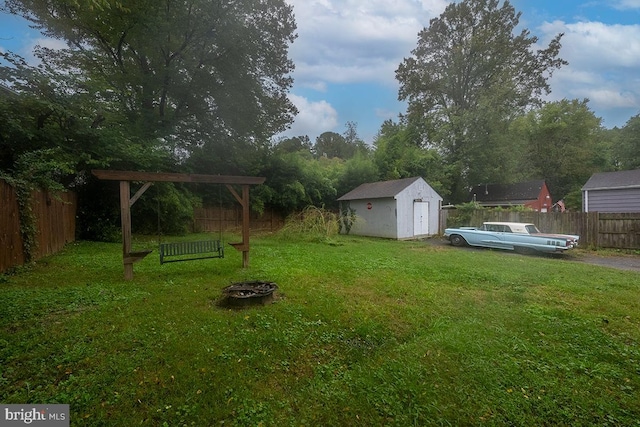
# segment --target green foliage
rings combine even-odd
[[[378,168],[371,155],[362,153],[358,153],[354,156],[343,163],[343,167],[339,174],[334,179],[336,183],[336,192],[339,197],[354,189],[363,183],[376,182],[380,180]],[[334,203],[327,203],[328,206]]]
[[[481,206],[474,202],[469,202],[456,205],[456,209],[454,214],[450,216],[447,222],[447,227],[452,227],[469,226],[472,218],[475,211],[484,209]]]
[[[264,164],[256,173],[267,178],[264,185],[257,187],[253,193],[252,201],[259,210],[260,206],[269,205],[287,214],[302,210],[309,205],[322,206],[326,203],[335,204],[336,191],[328,170],[320,159],[309,158],[306,154],[299,152],[294,153],[272,154],[264,160]]]
[[[553,71],[567,62],[557,58],[562,34],[557,35],[546,48],[533,51],[538,39],[524,29],[517,33],[520,15],[509,2],[500,3],[496,0],[465,0],[449,4],[441,15],[430,22],[430,26],[420,32],[416,49],[399,66],[396,76],[400,83],[399,99],[408,101],[407,119],[420,132],[421,138],[441,153],[445,161],[457,170],[448,187],[456,202],[463,200],[464,189],[479,182],[501,181],[516,169],[513,156],[517,153],[504,135],[511,121],[528,108],[540,104],[542,93],[550,91],[547,79]]]
[[[544,177],[552,193],[556,199],[562,198],[570,192],[581,188],[593,173],[605,167],[607,163],[601,129],[601,122],[588,107],[587,100],[578,101],[563,100],[545,104],[542,108],[533,111],[520,120],[527,124],[520,124],[525,148],[521,163],[523,169],[528,170],[530,176]]]
[[[640,115],[636,115],[628,120],[624,127],[620,131],[614,147],[614,151],[616,160],[616,165],[619,170],[627,170],[640,168]]]
[[[347,204],[340,209],[340,217],[338,221],[339,228],[338,232],[340,233],[349,234],[351,229],[357,220],[356,210],[352,208]]]
[[[309,155],[312,155],[312,144],[308,136],[306,135],[296,137],[281,139],[283,140],[278,141],[275,147],[275,153],[287,153],[300,152],[309,153]]]
[[[563,199],[566,209],[571,211],[578,212],[582,211],[582,199],[583,195],[581,189],[575,189],[567,194]]]
[[[132,228],[133,232],[152,235],[156,234],[169,235],[183,235],[193,230],[193,222],[194,208],[201,205],[200,200],[191,193],[189,189],[172,183],[165,183],[157,182],[141,197],[132,208]]]
[[[316,138],[316,139],[313,149],[316,157],[324,157],[331,158],[335,157],[345,159],[352,157],[355,153],[355,146],[349,144],[342,135],[334,132],[325,132]]]
[[[113,240],[119,213],[104,202],[112,195],[110,186],[93,184],[89,173],[92,168],[248,175],[259,162],[260,149],[271,136],[284,130],[297,111],[286,95],[292,84],[290,75],[293,65],[287,56],[289,46],[295,38],[295,24],[291,6],[280,0],[268,0],[260,2],[218,2],[207,0],[179,3],[168,0],[130,4],[112,0],[54,0],[45,3],[33,0],[7,0],[0,7],[2,11],[25,17],[46,35],[67,42],[67,49],[39,48],[33,53],[43,64],[35,68],[13,52],[1,52],[0,81],[11,87],[17,96],[0,99],[0,169],[8,174],[20,156],[30,156],[56,148],[52,162],[69,162],[69,175],[56,177],[61,184],[75,186],[81,195],[79,210],[84,215],[80,222],[80,237]],[[164,228],[170,232],[182,232],[191,208],[189,192],[179,189],[166,203],[176,215]],[[150,230],[147,218],[134,215],[133,219],[141,230]]]
[[[209,0],[198,0],[185,5],[168,1],[135,3],[120,7],[115,2],[108,2],[109,7],[84,7],[81,3],[58,0],[45,3],[33,0],[11,0],[5,2],[4,9],[29,19],[49,36],[65,40],[70,48],[62,50],[41,49],[37,54],[52,69],[51,77],[63,82],[68,89],[79,95],[90,93],[101,112],[102,126],[108,126],[113,118],[126,125],[127,133],[147,140],[161,138],[170,145],[189,150],[192,145],[200,145],[223,135],[263,141],[286,127],[296,110],[285,95],[293,83],[289,74],[294,66],[287,56],[288,46],[295,38],[295,25],[291,7],[280,0],[268,0],[256,5],[252,2],[220,3]]]
[[[364,141],[360,137],[357,132],[357,123],[352,121],[348,121],[345,125],[346,128],[343,134],[345,141],[349,146],[353,147],[354,155],[361,154],[366,155],[370,153],[370,149]]]
[[[387,120],[383,124],[374,144],[376,149],[374,153],[375,164],[383,180],[391,180],[419,176],[424,178],[441,196],[445,197],[449,195],[450,170],[436,150],[422,147],[420,136],[414,125],[406,123],[395,123],[391,120]]]
[[[73,170],[69,161],[60,160],[58,155],[59,149],[43,149],[33,151],[28,151],[18,155],[11,170],[4,172],[0,169],[0,177],[14,188],[18,202],[20,219],[20,231],[23,244],[23,250],[26,261],[32,260],[38,248],[36,218],[32,208],[32,194],[37,190],[49,191],[53,194],[66,190],[60,183],[61,177],[69,175]]]
[[[499,211],[520,212],[532,212],[533,210],[532,208],[522,205],[516,205],[512,206],[500,206],[493,208],[489,208],[491,209],[489,210],[501,212]]]
[[[38,231],[36,223],[36,218],[32,208],[32,200],[31,195],[37,188],[29,181],[21,179],[17,179],[12,176],[0,173],[0,179],[2,179],[12,186],[15,192],[19,210],[20,233],[22,242],[22,249],[25,261],[29,262],[33,259],[38,247],[37,235]]]

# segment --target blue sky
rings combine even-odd
[[[450,0],[287,0],[294,8],[299,35],[290,50],[290,56],[297,66],[293,76],[296,80],[289,96],[300,112],[290,130],[282,134],[288,136],[307,135],[313,140],[324,131],[344,132],[346,121],[357,122],[359,136],[371,144],[384,119],[397,119],[398,115],[405,112],[406,106],[397,100],[398,84],[395,78],[395,69],[416,45],[418,32],[443,12]],[[640,114],[640,0],[511,0],[514,7],[521,12],[521,26],[530,30],[545,46],[556,33],[564,32],[560,56],[570,64],[555,72],[550,82],[552,89],[549,100],[588,98],[591,110],[602,119],[605,127],[623,126],[633,116]],[[61,42],[43,39],[22,21],[11,16],[0,14],[0,49],[14,51],[28,58],[36,43],[54,47]]]

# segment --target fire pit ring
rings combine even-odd
[[[278,289],[276,283],[264,281],[250,281],[246,282],[241,282],[233,283],[223,289],[224,299],[223,304],[227,306],[238,307],[243,307],[255,305],[264,305],[272,301],[274,291]]]

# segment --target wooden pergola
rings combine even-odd
[[[99,170],[92,170],[93,175],[102,180],[109,180],[120,181],[120,200],[123,253],[124,276],[125,280],[133,280],[133,264],[141,260],[152,251],[132,252],[131,223],[131,207],[154,182],[174,182],[197,183],[224,184],[242,207],[242,241],[238,243],[230,243],[235,249],[242,252],[243,268],[249,267],[249,223],[250,219],[249,186],[263,184],[266,178],[260,177],[213,175],[145,172],[131,171]],[[144,182],[138,191],[132,196],[130,182]],[[232,185],[240,185],[242,189],[241,196]]]

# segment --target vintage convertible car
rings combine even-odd
[[[578,245],[579,235],[551,234],[541,233],[534,224],[528,223],[500,222],[486,222],[480,227],[470,227],[446,228],[444,235],[450,241],[453,246],[462,246],[466,245],[520,251],[518,252],[536,251],[549,253],[560,252],[574,248]]]

